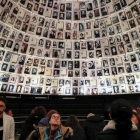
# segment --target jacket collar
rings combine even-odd
[[[44,132],[45,137],[44,140],[48,140],[48,136],[47,131],[50,127],[48,127],[43,130]],[[54,140],[60,138],[62,135],[61,128],[60,130],[59,128],[58,133]]]
[[[109,129],[111,129],[116,130],[115,125],[116,125],[115,121],[111,120],[110,120],[106,126],[104,127],[103,131],[105,131]],[[135,125],[133,121],[132,122],[132,126],[131,130],[137,130],[137,126]]]
[[[68,134],[73,135],[73,130],[69,127],[65,127],[62,125],[59,127],[61,128],[61,132],[64,137],[65,134],[67,138],[67,135],[70,135]],[[39,127],[40,136],[41,140],[44,140],[45,135],[44,130],[44,129],[48,129],[48,126],[47,128],[45,127]],[[66,132],[70,131],[69,132],[69,133]],[[62,138],[62,137],[61,136],[61,138]]]

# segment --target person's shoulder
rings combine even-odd
[[[131,131],[131,133],[129,134],[134,135],[140,139],[140,131]]]
[[[62,125],[61,126],[62,135],[63,134],[69,133],[72,137],[73,133],[73,129],[70,127],[66,127]]]
[[[5,113],[3,114],[6,119],[7,120],[14,121],[13,117],[10,116]]]
[[[113,135],[116,134],[116,130],[111,129],[107,129],[109,130],[102,131],[96,134],[96,136],[111,135],[112,133]]]

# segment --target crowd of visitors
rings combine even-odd
[[[75,115],[71,115],[67,118],[66,123],[62,125],[60,113],[56,110],[51,110],[47,113],[45,108],[43,106],[39,106],[35,108],[31,111],[31,113],[26,120],[23,126],[19,140],[140,140],[140,116],[139,112],[139,108],[138,111],[132,107],[130,103],[125,100],[121,99],[118,99],[113,102],[108,108],[107,106],[108,117],[106,112],[106,118],[108,118],[108,124],[107,122],[106,124],[105,119],[95,114],[91,113],[87,114],[87,119],[84,121],[82,125],[78,119]],[[15,140],[15,125],[13,117],[13,114],[11,109],[6,109],[6,100],[4,97],[0,97],[0,140]]]

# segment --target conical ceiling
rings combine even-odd
[[[0,92],[24,94],[61,95],[90,95],[115,94],[138,93],[140,92],[140,44],[140,27],[140,1],[138,0],[0,0]]]

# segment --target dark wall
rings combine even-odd
[[[140,94],[135,94],[115,95],[105,95],[85,96],[52,96],[54,95],[48,96],[31,95],[13,94],[4,94],[6,93],[0,95],[3,96],[8,100],[7,107],[8,108],[12,109],[14,116],[27,116],[30,114],[31,110],[37,106],[44,106],[47,110],[48,111],[51,109],[55,109],[59,111],[63,116],[67,116],[71,114],[74,114],[78,116],[87,116],[87,114],[92,112],[93,113],[101,115],[103,115],[106,105],[110,105],[114,100],[122,98],[128,100],[135,108],[139,106],[140,106]]]

